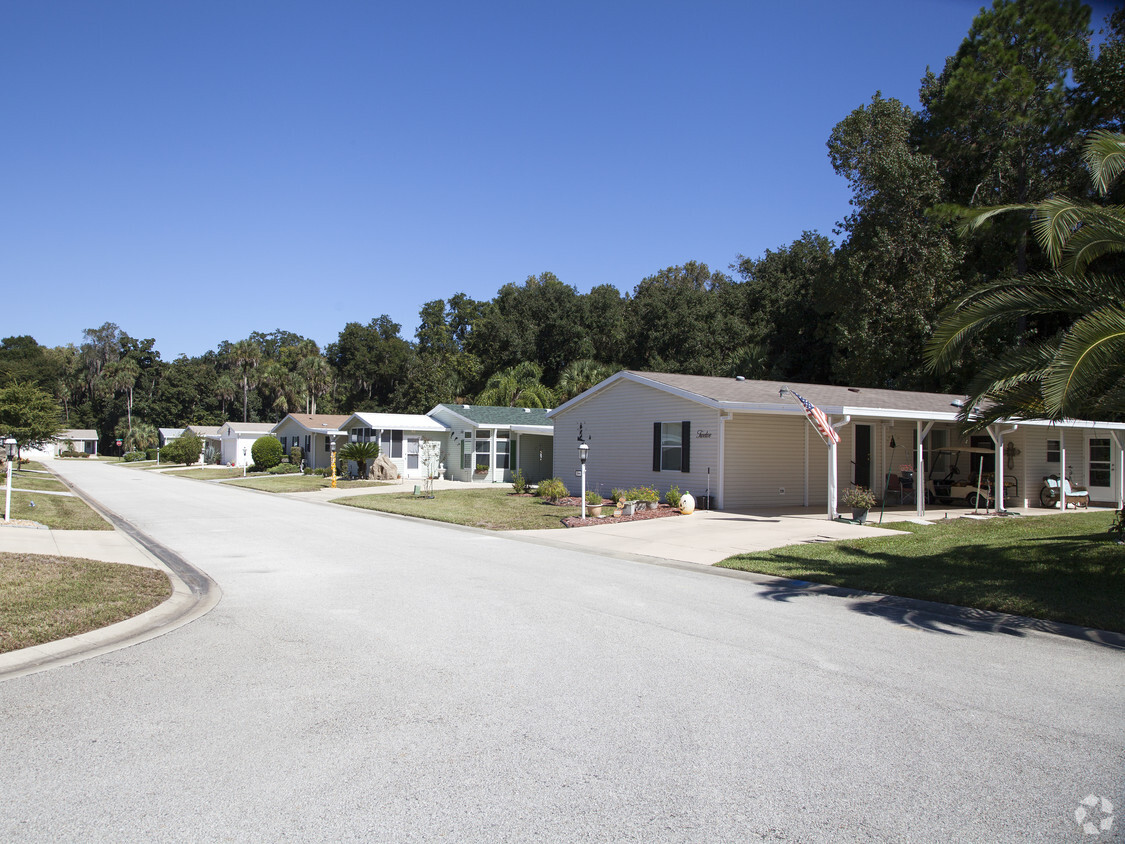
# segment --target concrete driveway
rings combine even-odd
[[[497,535],[76,462],[61,469],[108,507],[216,579],[224,597],[208,614],[159,638],[84,662],[0,683],[0,838],[6,841],[198,841],[203,840],[400,841],[1078,841],[1075,808],[1091,793],[1123,806],[1121,772],[1125,767],[1125,652],[1077,640],[824,596],[719,570],[658,565],[527,543]]]

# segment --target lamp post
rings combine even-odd
[[[18,442],[13,438],[9,437],[3,441],[7,451],[7,468],[6,475],[7,481],[6,485],[4,522],[10,521],[11,492],[12,480],[12,463],[15,456],[15,450]]]
[[[331,489],[337,489],[336,461],[336,442],[333,436],[330,441],[331,465]]]
[[[242,451],[243,449],[243,477],[246,478],[247,466],[247,446],[244,445]]]
[[[581,518],[586,519],[586,500],[585,496],[586,490],[586,466],[589,448],[587,443],[581,442],[578,448],[581,467]]]

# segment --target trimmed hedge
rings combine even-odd
[[[256,469],[261,471],[268,470],[280,464],[283,456],[283,451],[279,440],[271,435],[258,438],[253,444],[251,451]]]

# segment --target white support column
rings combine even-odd
[[[803,507],[809,507],[809,462],[810,458],[809,437],[810,426],[804,425],[804,472],[803,495]]]
[[[1066,512],[1066,497],[1065,493],[1066,485],[1066,460],[1065,437],[1065,428],[1058,428],[1060,447],[1060,473],[1059,490],[1060,510]]]
[[[995,509],[998,513],[1006,511],[1004,496],[1005,471],[1004,462],[1004,444],[1003,439],[1004,435],[1015,432],[1019,427],[1014,425],[1009,428],[1001,430],[999,425],[991,425],[986,430],[994,444],[995,452],[995,478],[996,488],[995,497],[996,505]]]
[[[1125,449],[1123,449],[1123,441],[1121,432],[1117,431],[1111,431],[1112,438],[1118,449],[1117,470],[1117,481],[1116,485],[1117,495],[1116,503],[1118,509],[1125,508]]]
[[[726,424],[731,418],[726,411],[719,411],[718,417],[719,433],[719,451],[717,479],[717,490],[713,493],[715,500],[710,504],[713,509],[723,510],[725,503],[725,470],[726,462],[725,439],[725,430]]]
[[[830,520],[834,520],[838,517],[837,502],[837,456],[838,446],[834,440],[828,439],[829,453],[828,478],[828,515]],[[832,428],[836,430],[850,423],[850,416],[845,416],[838,422],[833,423],[830,417],[826,416]]]
[[[923,424],[919,419],[916,423],[917,441],[917,460],[915,468],[915,484],[916,511],[919,518],[925,517],[925,491],[926,481],[925,472],[924,439],[934,425],[933,421],[929,422],[923,428]]]

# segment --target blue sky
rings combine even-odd
[[[735,2],[333,2],[6,0],[0,7],[0,109],[6,127],[0,135],[0,286],[6,293],[0,335],[31,334],[43,345],[80,344],[83,330],[112,320],[134,337],[153,337],[165,360],[202,353],[221,342],[280,327],[329,344],[346,324],[388,313],[412,339],[422,303],[458,292],[489,300],[501,285],[549,270],[582,292],[606,282],[625,290],[664,267],[695,259],[723,271],[740,254],[758,256],[815,229],[827,235],[848,212],[848,186],[831,170],[824,145],[834,125],[878,90],[916,107],[919,81],[928,64],[938,71],[964,37],[981,3],[943,0],[777,3]]]

